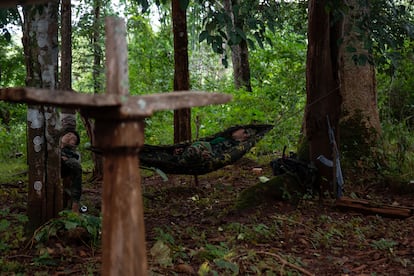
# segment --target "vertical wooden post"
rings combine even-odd
[[[102,243],[103,247],[102,266],[102,275],[147,275],[147,268],[145,234],[144,218],[138,155],[138,148],[143,145],[144,137],[143,121],[138,122],[134,121],[122,122],[113,121],[97,120],[96,125],[97,142],[99,147],[104,149],[103,201],[102,205],[103,219],[103,234]]]
[[[97,147],[102,148],[104,153],[103,200],[102,206],[103,218],[103,238],[102,275],[147,275],[147,267],[144,218],[138,155],[139,148],[144,144],[144,125],[143,120],[133,120],[127,121],[114,118],[106,120],[97,118],[95,131]],[[124,20],[116,18],[106,18],[106,29],[107,93],[124,95],[128,94],[128,73],[126,40]]]

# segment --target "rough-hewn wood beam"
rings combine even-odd
[[[25,103],[39,105],[50,105],[64,107],[74,107],[79,108],[96,106],[94,107],[113,107],[122,105],[120,97],[116,95],[98,94],[77,93],[72,91],[52,90],[21,87],[15,88],[6,88],[0,89],[0,100],[5,100],[7,101]]]
[[[96,94],[78,93],[70,91],[53,91],[44,89],[40,89],[20,87],[21,88],[8,88],[0,89],[0,100],[41,105],[48,105],[77,108],[94,117],[112,117],[116,116],[120,119],[145,117],[150,116],[156,111],[165,110],[170,110],[189,107],[202,106],[227,103],[231,100],[232,96],[228,94],[206,92],[200,91],[187,91],[160,93],[138,96],[131,96],[111,94]],[[105,106],[108,110],[112,108],[112,114],[97,111]]]

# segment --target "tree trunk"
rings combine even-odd
[[[180,0],[172,0],[172,19],[173,23],[174,45],[174,91],[184,91],[190,89],[189,75],[188,48],[187,20],[186,17],[186,8],[180,6]],[[174,144],[182,141],[191,140],[191,109],[187,108],[186,109],[174,110]]]
[[[332,180],[333,169],[323,165],[315,159],[321,154],[333,160],[333,153],[327,133],[327,115],[334,131],[337,144],[340,136],[341,146],[338,150],[342,157],[351,165],[356,163],[355,161],[375,156],[371,150],[376,144],[378,136],[381,132],[376,98],[376,84],[374,67],[368,63],[369,51],[363,47],[364,34],[353,32],[355,25],[364,19],[367,14],[366,7],[359,5],[357,1],[347,2],[349,12],[345,15],[343,20],[332,25],[332,16],[325,11],[325,5],[327,1],[312,0],[309,5],[309,18],[307,72],[307,106],[305,116],[305,129],[309,144],[311,161],[313,161],[320,171],[323,179]],[[339,44],[341,37],[343,42]]]
[[[32,232],[43,223],[56,216],[62,207],[62,193],[60,182],[59,141],[58,137],[59,131],[58,117],[55,108],[44,106],[28,106],[28,151],[29,173],[28,202],[27,211],[29,219],[27,231]],[[58,22],[57,18],[58,10],[57,2],[53,1],[43,5],[31,6],[25,6],[23,10],[24,16],[23,40],[26,62],[27,73],[26,86],[33,87],[55,89],[57,88],[58,45],[57,41],[58,33]]]
[[[357,38],[362,34],[351,31],[357,22],[356,21],[366,17],[368,13],[367,8],[358,5],[358,1],[347,1],[348,5],[351,5],[349,12],[346,16],[344,22],[344,41],[340,49],[340,76],[341,86],[342,104],[341,108],[342,112],[340,120],[342,148],[347,157],[357,160],[364,156],[370,156],[372,147],[376,145],[377,139],[381,131],[377,102],[375,70],[374,66],[368,62],[364,62],[366,57],[370,56],[368,50],[364,48],[364,43],[361,38]],[[347,51],[347,46],[356,50],[352,52]]]
[[[247,41],[242,39],[239,44],[234,45],[230,45],[232,54],[233,73],[235,88],[238,89],[243,88],[250,92],[252,91],[250,73],[249,57]],[[230,33],[235,31],[235,28],[243,29],[244,22],[240,16],[234,16],[233,4],[239,5],[238,0],[224,0],[224,7],[228,15],[232,20],[232,28],[228,27],[227,30],[228,37],[230,37]]]
[[[332,26],[331,14],[326,12],[325,5],[327,1],[312,0],[309,2],[308,43],[307,62],[306,75],[307,101],[305,115],[305,134],[309,143],[309,147],[310,161],[314,163],[318,169],[321,175],[321,181],[322,190],[332,187],[333,175],[333,170],[320,162],[316,159],[322,155],[329,159],[333,159],[333,152],[328,133],[328,118],[334,131],[336,140],[338,143],[338,123],[340,112],[340,104],[341,100],[340,95],[338,73],[338,51],[337,44],[339,36],[339,30],[336,26]]]
[[[71,0],[62,0],[61,7],[61,66],[60,85],[60,89],[66,91],[72,91],[72,39],[71,12]],[[61,123],[63,129],[68,128],[76,128],[76,113],[74,109],[62,108],[61,111]]]
[[[101,93],[103,90],[101,78],[102,64],[101,66],[102,61],[103,53],[100,42],[101,33],[100,24],[101,5],[101,1],[96,0],[93,2],[94,6],[94,20],[92,34],[92,39],[94,60],[92,72],[93,80],[94,94]],[[103,176],[103,159],[102,155],[92,152],[91,154],[94,165],[92,176],[90,181],[98,181],[102,180]],[[84,124],[87,134],[90,139],[92,145],[96,145],[95,128],[95,121],[82,115],[81,118]]]
[[[93,53],[94,57],[93,70],[92,74],[93,74],[94,93],[102,93],[102,83],[100,78],[102,66],[101,65],[102,55],[102,51],[100,41],[99,41],[101,36],[100,33],[100,19],[101,1],[97,0],[93,1],[94,7],[94,19],[92,31],[92,35]]]

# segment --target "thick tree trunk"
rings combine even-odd
[[[187,28],[186,9],[180,6],[181,1],[177,0],[172,0],[172,17],[173,23],[174,45],[174,91],[184,91],[190,89],[188,51],[188,39]],[[187,109],[174,110],[174,144],[182,141],[191,140],[191,109],[185,108]]]
[[[340,120],[342,148],[348,157],[356,160],[363,156],[370,156],[372,147],[376,145],[378,136],[381,132],[377,103],[375,69],[373,65],[368,62],[358,62],[358,57],[369,57],[368,49],[364,49],[364,42],[357,38],[362,34],[353,32],[353,27],[357,22],[355,21],[367,17],[367,10],[358,5],[358,1],[347,1],[351,7],[344,21],[344,40],[340,50],[340,75],[342,99],[343,99],[341,108],[342,112]],[[347,47],[353,48],[357,51],[353,52],[346,51]]]
[[[338,28],[332,26],[331,15],[325,11],[325,5],[327,1],[311,0],[309,3],[308,46],[306,75],[307,79],[307,102],[305,114],[305,134],[309,143],[309,147],[310,161],[314,163],[318,169],[322,177],[322,190],[325,190],[327,186],[332,188],[333,174],[333,170],[316,159],[322,155],[329,159],[333,160],[333,152],[330,140],[328,134],[328,118],[334,131],[336,140],[338,143],[338,123],[340,112],[340,91],[338,75],[338,51],[337,46],[339,35]]]
[[[247,41],[242,39],[239,44],[235,45],[230,45],[232,54],[233,75],[234,79],[235,88],[238,89],[243,88],[248,91],[252,91],[250,73],[249,57]],[[231,32],[234,32],[235,28],[243,29],[244,22],[242,20],[239,16],[235,16],[233,8],[234,4],[239,5],[238,0],[224,0],[224,7],[228,15],[232,20],[232,28],[227,27],[227,31],[229,38]]]
[[[28,106],[28,146],[29,180],[27,213],[29,218],[28,231],[32,232],[43,223],[56,216],[62,207],[62,192],[60,182],[59,141],[58,137],[59,131],[58,116],[54,107]],[[52,1],[45,5],[29,6],[24,6],[24,25],[23,40],[26,62],[27,74],[26,85],[32,87],[55,89],[57,88],[58,45],[57,41],[58,33],[58,26],[57,22],[58,6],[56,2]]]
[[[330,180],[334,171],[315,160],[320,154],[332,159],[332,148],[328,139],[326,117],[328,115],[335,134],[336,142],[342,141],[339,150],[340,155],[350,161],[344,164],[355,164],[357,160],[361,160],[365,157],[373,156],[371,150],[376,144],[378,136],[381,131],[376,100],[376,87],[374,67],[367,62],[369,55],[368,49],[364,49],[363,39],[360,32],[357,34],[353,32],[356,23],[363,20],[367,14],[366,7],[359,6],[357,1],[347,2],[349,13],[345,14],[343,21],[332,25],[331,15],[325,11],[326,1],[311,0],[309,7],[309,18],[307,74],[307,94],[306,125],[306,135],[309,141],[311,161],[315,162],[323,178]],[[342,44],[338,43],[342,37]],[[346,50],[354,48],[354,51]]]

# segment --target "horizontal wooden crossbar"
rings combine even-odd
[[[155,111],[166,110],[170,110],[224,103],[229,102],[232,98],[231,94],[215,93],[200,91],[179,91],[136,96],[109,94],[98,94],[78,93],[71,91],[53,90],[19,87],[17,88],[8,88],[0,89],[0,100],[37,105],[47,105],[80,109],[86,115],[97,118],[114,118],[123,119],[145,117],[151,116]]]

